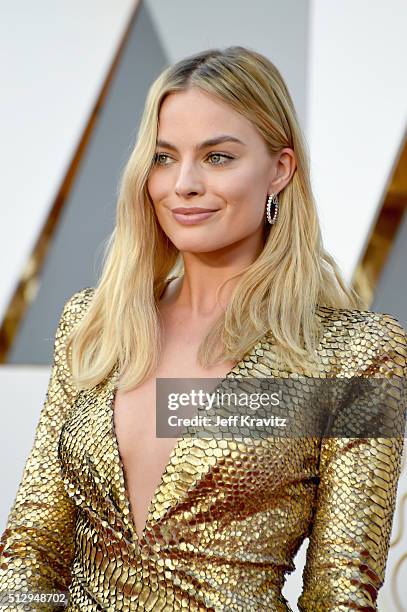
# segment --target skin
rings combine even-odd
[[[216,291],[220,284],[231,275],[243,269],[257,258],[263,247],[264,218],[268,193],[278,194],[290,181],[296,166],[293,149],[285,148],[273,156],[269,154],[264,139],[251,122],[228,106],[195,87],[186,91],[170,94],[163,102],[160,111],[157,143],[164,141],[173,145],[174,149],[166,146],[156,146],[158,157],[150,174],[147,186],[159,223],[173,244],[182,252],[185,270],[184,278],[174,282],[161,301],[162,310],[168,312],[170,306],[180,314],[184,322],[215,318],[220,311],[216,301]],[[196,225],[183,227],[172,215],[171,210],[180,206],[197,206],[221,209],[215,215]],[[196,149],[202,142],[225,134],[234,136],[244,143],[226,142],[200,150]],[[224,286],[220,295],[223,306],[227,303],[238,279],[233,279]]]

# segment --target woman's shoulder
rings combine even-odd
[[[60,331],[68,331],[83,317],[91,302],[95,291],[95,287],[85,287],[72,294],[64,303],[58,326]]]
[[[77,312],[84,308],[86,309],[89,305],[94,295],[95,291],[95,287],[85,287],[72,294],[65,302],[63,310],[69,311],[73,311]]]
[[[350,309],[318,305],[316,309],[316,314],[325,327],[333,327],[339,331],[358,333],[370,332],[382,335],[395,336],[399,335],[406,338],[406,330],[398,319],[394,316],[388,313],[383,313],[370,310]]]
[[[367,310],[341,308],[318,305],[315,313],[322,325],[322,337],[321,344],[325,349],[328,345],[337,352],[343,352],[344,356],[350,352],[357,363],[371,363],[378,360],[405,377],[407,373],[407,334],[406,330],[399,320],[391,314]]]

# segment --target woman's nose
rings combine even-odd
[[[204,190],[204,186],[199,171],[194,164],[189,163],[187,164],[181,164],[175,185],[175,191],[177,195],[184,196],[194,195],[202,193]]]

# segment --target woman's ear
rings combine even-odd
[[[272,168],[271,174],[272,176],[269,185],[269,193],[273,193],[277,195],[290,181],[296,168],[296,161],[294,151],[290,148],[286,147],[276,154]]]

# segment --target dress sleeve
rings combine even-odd
[[[379,324],[375,318],[368,324],[359,346],[365,357],[357,357],[363,361],[364,376],[386,378],[391,388],[390,399],[385,406],[390,422],[398,423],[397,433],[384,437],[347,438],[339,437],[324,438],[321,442],[319,480],[315,509],[303,577],[303,591],[298,601],[298,607],[301,612],[334,612],[356,610],[367,612],[377,611],[377,597],[384,580],[403,450],[406,401],[407,349],[407,335],[398,321],[389,315],[374,314],[382,317]],[[370,405],[373,409],[377,398],[372,394]]]
[[[58,456],[58,446],[61,429],[68,412],[74,401],[76,393],[70,379],[70,373],[66,362],[65,349],[67,336],[78,318],[89,290],[85,289],[74,295],[66,302],[55,333],[53,364],[45,400],[36,429],[33,445],[25,465],[21,481],[0,542],[0,595],[12,591],[34,591],[38,592],[67,591],[71,578],[71,566],[74,550],[73,534],[76,515],[75,505],[65,492]]]

